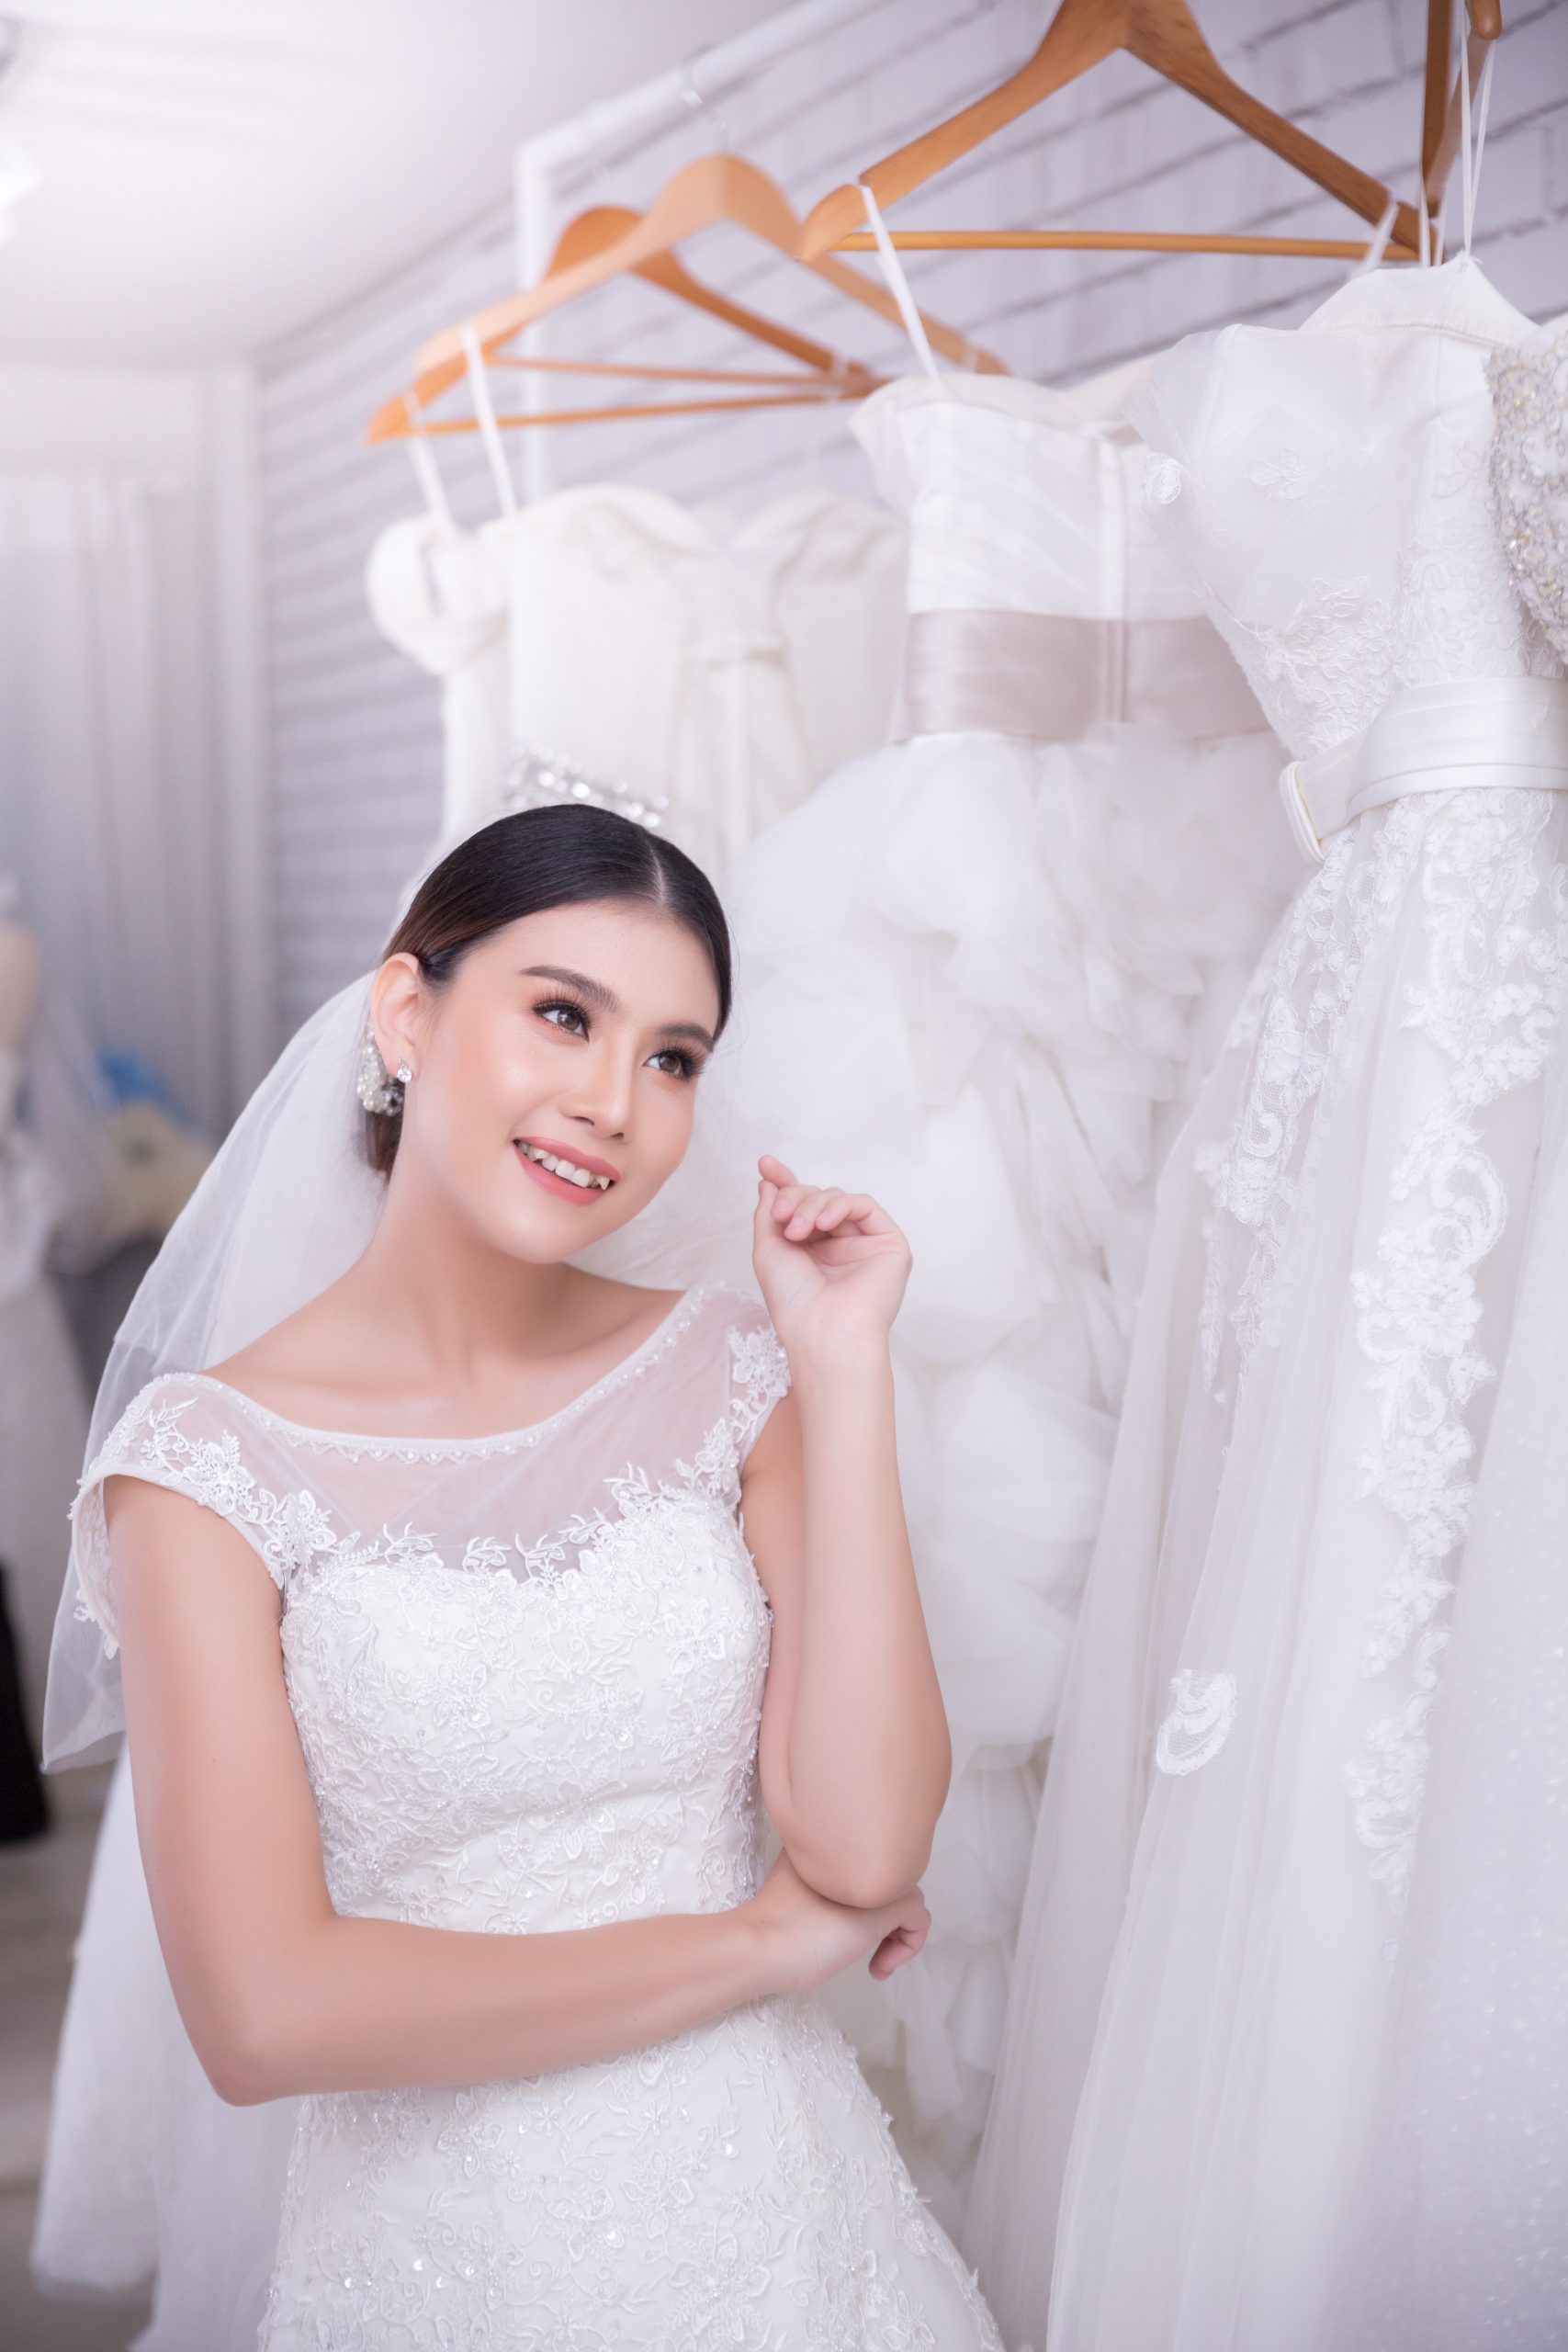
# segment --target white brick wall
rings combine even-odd
[[[502,202],[491,217],[367,298],[356,315],[266,356],[261,374],[281,1024],[291,1024],[375,955],[397,887],[430,837],[438,804],[439,724],[435,687],[378,640],[363,607],[362,562],[377,529],[414,504],[412,475],[400,451],[366,452],[360,436],[370,408],[402,381],[418,342],[512,283],[511,220]],[[589,160],[560,189],[564,214],[606,198],[646,203],[680,162],[721,144],[750,155],[782,181],[801,211],[821,192],[996,81],[1029,52],[1048,16],[1045,0],[861,0],[845,24],[787,52],[745,87],[715,89],[710,60],[696,68],[711,104],[666,132]],[[1354,234],[1350,216],[1195,102],[1119,57],[898,208],[900,223],[1137,226]],[[1024,254],[911,257],[909,270],[922,301],[999,352],[1019,373],[1072,379],[1190,331],[1241,317],[1292,324],[1337,283],[1341,266],[1271,258]],[[1236,79],[1404,194],[1413,188],[1419,129],[1424,0],[1196,0],[1210,41]],[[1476,244],[1501,292],[1538,318],[1568,310],[1568,6],[1563,0],[1509,0],[1495,71]],[[865,490],[863,467],[840,420],[784,412],[727,420],[595,425],[552,435],[547,469],[558,484],[610,475],[745,509],[808,481]],[[721,232],[692,256],[703,277],[885,368],[908,366],[900,338],[798,270]],[[549,348],[744,366],[766,362],[650,289],[625,281],[551,325]],[[457,510],[477,518],[491,498],[476,444],[447,445],[447,471]]]

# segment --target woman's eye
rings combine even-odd
[[[537,1008],[543,1017],[553,1024],[567,1029],[569,1034],[585,1035],[587,1031],[586,1017],[580,1006],[570,1002],[551,1002]]]
[[[684,1079],[694,1077],[698,1066],[694,1057],[681,1048],[667,1048],[660,1051],[650,1058],[655,1066],[663,1069],[664,1073]]]

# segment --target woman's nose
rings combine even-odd
[[[603,1054],[584,1057],[577,1070],[577,1084],[562,1097],[562,1110],[570,1116],[580,1120],[608,1138],[624,1135],[629,1117],[634,1070],[629,1056],[605,1050]]]

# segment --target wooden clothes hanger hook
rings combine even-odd
[[[859,175],[886,209],[1121,51],[1134,56],[1162,79],[1186,90],[1371,223],[1380,221],[1392,199],[1387,187],[1247,93],[1223,69],[1186,0],[1063,0],[1032,57],[998,86]],[[803,224],[799,250],[804,258],[816,259],[863,227],[859,187],[845,183],[819,200]],[[1396,207],[1393,234],[1402,247],[1414,252],[1419,232],[1416,211],[1404,203]]]

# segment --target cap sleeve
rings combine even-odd
[[[293,1515],[288,1499],[271,1493],[258,1478],[229,1416],[208,1386],[186,1375],[167,1375],[151,1384],[134,1399],[85,1473],[72,1512],[72,1560],[79,1587],[78,1612],[98,1626],[110,1657],[118,1647],[104,1495],[105,1481],[116,1476],[130,1476],[183,1495],[213,1512],[244,1537],[281,1591],[293,1550]]]
[[[742,1471],[753,1445],[774,1408],[792,1385],[786,1354],[763,1307],[759,1303],[737,1295],[728,1330],[730,1424],[738,1471]]]

